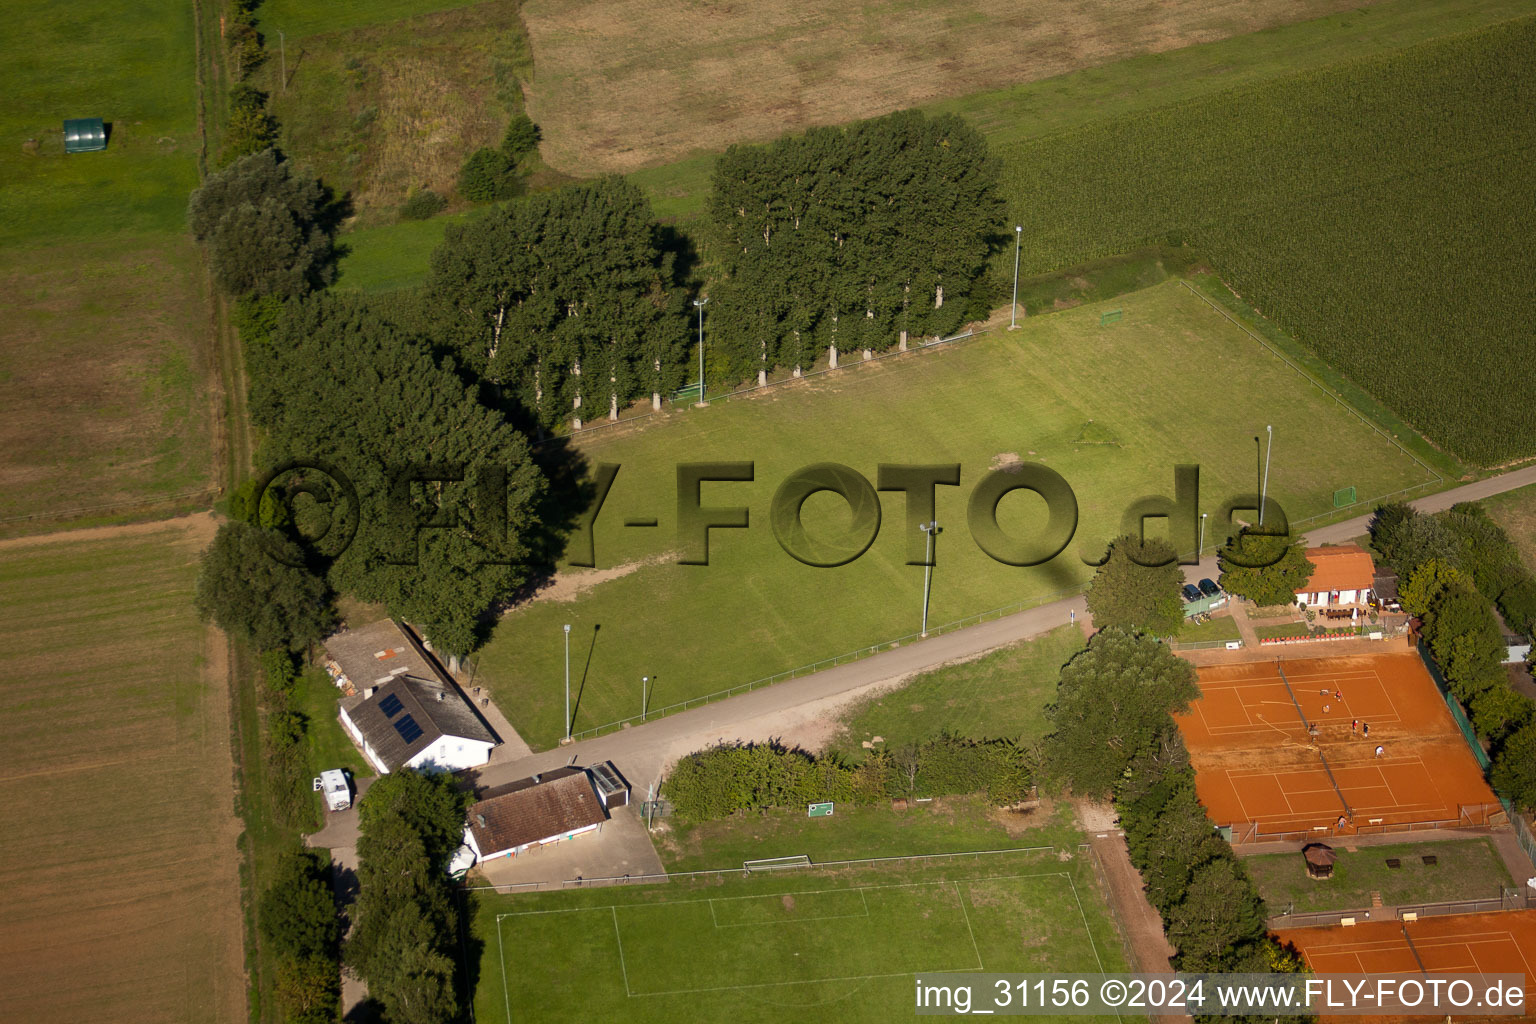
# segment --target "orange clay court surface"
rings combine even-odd
[[[1304,831],[1333,830],[1346,809],[1354,816],[1344,833],[1436,823],[1482,824],[1501,810],[1425,667],[1413,651],[1369,656],[1324,658],[1200,667],[1201,697],[1177,720],[1197,773],[1197,793],[1217,824],[1233,826],[1236,841]],[[1351,731],[1352,718],[1369,725],[1369,737]],[[1298,714],[1297,706],[1317,728],[1315,742]],[[1296,697],[1294,704],[1280,675],[1281,667]]]
[[[1520,973],[1526,978],[1527,1007],[1536,991],[1536,910],[1421,918],[1410,923],[1396,920],[1366,921],[1351,927],[1281,929],[1275,933],[1280,942],[1293,944],[1303,954],[1310,968],[1317,974],[1378,974],[1411,975],[1423,971],[1431,973]]]

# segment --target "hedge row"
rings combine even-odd
[[[1045,272],[1156,242],[1194,243],[1237,291],[1416,426],[1465,459],[1490,464],[1536,451],[1536,407],[1524,400],[1531,377],[1525,352],[1536,316],[1528,300],[1536,288],[1536,268],[1521,254],[1536,230],[1536,120],[1527,116],[1536,99],[1528,55],[1536,50],[1536,18],[1528,17],[1479,31],[1098,123],[1004,148],[1003,188],[1023,229],[1025,274]]]
[[[834,756],[816,757],[804,751],[774,744],[735,744],[715,746],[683,757],[673,769],[661,790],[680,815],[694,821],[724,818],[738,811],[801,806],[826,801],[872,805],[881,799],[981,792],[998,805],[1015,802],[1028,794],[1032,784],[1031,760],[1023,748],[1004,740],[980,741],[947,736],[889,751],[875,751],[856,767]]]

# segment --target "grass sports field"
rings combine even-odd
[[[955,859],[960,863],[833,870],[802,869],[745,877],[734,872],[709,881],[505,897],[478,892],[477,939],[483,943],[475,1015],[480,1022],[599,1020],[672,1021],[686,1019],[776,1023],[789,1017],[829,1022],[882,1021],[911,1012],[914,978],[928,971],[1113,971],[1126,969],[1122,946],[1098,893],[1085,849],[1064,860],[1053,851]]]
[[[804,566],[781,551],[766,520],[772,492],[795,470],[821,460],[845,463],[873,479],[878,462],[960,462],[962,486],[938,488],[938,538],[930,615],[932,625],[1078,586],[1090,576],[1078,553],[1115,534],[1125,507],[1143,495],[1171,493],[1175,463],[1200,464],[1202,508],[1214,511],[1228,495],[1257,490],[1257,434],[1273,424],[1277,446],[1268,486],[1294,519],[1329,512],[1335,488],[1354,483],[1362,500],[1425,482],[1425,471],[1320,389],[1300,378],[1182,284],[1170,283],[1116,300],[1124,319],[1101,328],[1102,306],[1082,306],[946,349],[859,367],[733,401],[594,433],[578,444],[586,459],[622,465],[595,529],[598,569],[566,572],[545,596],[503,617],[477,668],[520,734],[536,745],[549,745],[562,733],[563,624],[571,623],[571,681],[576,731],[640,714],[641,676],[652,677],[651,710],[919,631],[924,570],[905,564],[907,520],[899,494],[885,497],[884,526],[867,554],[837,570]],[[969,489],[986,473],[1016,460],[1038,461],[1060,473],[1076,492],[1081,518],[1078,536],[1063,554],[1042,568],[1020,569],[994,562],[973,543],[964,524]],[[705,505],[747,505],[752,528],[713,532],[708,567],[677,565],[675,463],[710,459],[755,460],[755,483],[705,484]],[[1005,498],[999,512],[1002,527],[1024,537],[1041,527],[1038,498]],[[817,494],[803,508],[808,531],[846,526],[846,506],[831,494]],[[629,517],[657,517],[658,530],[625,528]],[[1220,540],[1213,524],[1206,545]]]
[[[13,517],[127,503],[172,500],[205,491],[211,466],[209,309],[196,254],[184,231],[187,197],[198,181],[192,5],[158,4],[132,8],[94,0],[62,6],[25,0],[0,38],[0,132],[6,140],[0,156],[0,292],[8,299],[0,339],[0,385],[8,399],[0,409],[0,530]],[[97,115],[111,124],[107,151],[66,156],[63,152],[62,119]]]
[[[1201,695],[1184,714],[1175,716],[1189,750],[1201,799],[1218,825],[1234,827],[1234,841],[1256,841],[1286,833],[1354,834],[1400,827],[1433,827],[1456,823],[1480,825],[1502,812],[1417,653],[1402,650],[1388,654],[1200,667]],[[1368,735],[1351,730],[1355,718],[1369,727]],[[1335,825],[1341,815],[1350,821],[1341,831]]]
[[[213,532],[210,518],[0,543],[0,612],[7,625],[7,671],[0,683],[0,718],[5,724],[5,767],[0,773],[0,881],[7,909],[0,921],[0,986],[6,991],[6,1018],[40,1024],[104,1019],[123,1023],[233,1021],[245,1018],[245,994],[228,694],[222,644],[214,644],[190,607],[198,552]]]

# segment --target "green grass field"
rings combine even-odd
[[[1226,616],[1210,618],[1205,623],[1196,623],[1192,620],[1186,620],[1177,633],[1176,639],[1185,643],[1228,641],[1240,639],[1240,633],[1234,620]]]
[[[960,462],[963,486],[938,489],[939,538],[929,621],[934,625],[1078,586],[1090,576],[1078,553],[1117,533],[1123,509],[1140,496],[1171,493],[1175,463],[1200,464],[1203,508],[1214,509],[1229,495],[1257,490],[1255,435],[1274,424],[1277,447],[1269,487],[1294,519],[1330,512],[1335,488],[1353,482],[1363,499],[1424,483],[1426,472],[1319,389],[1299,377],[1179,282],[1116,299],[1125,319],[1100,328],[1100,307],[1087,305],[953,347],[865,367],[592,435],[578,445],[585,458],[623,466],[596,527],[597,572],[574,572],[561,581],[562,601],[547,597],[506,614],[483,651],[479,672],[516,728],[531,744],[548,745],[560,735],[563,710],[562,624],[571,623],[572,684],[576,731],[638,714],[641,676],[653,677],[652,710],[919,630],[923,569],[905,564],[906,520],[899,494],[884,498],[885,524],[866,555],[838,569],[808,568],[781,552],[765,519],[773,490],[796,469],[821,460],[846,463],[872,479],[879,462]],[[977,479],[1013,458],[1044,462],[1074,487],[1081,516],[1078,536],[1064,554],[1043,567],[1022,570],[995,562],[975,547],[964,525],[967,496]],[[705,505],[748,505],[752,529],[713,532],[710,567],[677,565],[675,462],[714,459],[755,460],[756,483],[704,485]],[[1037,499],[1015,496],[999,508],[1002,527],[1022,536],[1039,529]],[[819,493],[803,507],[808,530],[847,524],[841,500]],[[1120,438],[1119,446],[1077,444],[1089,420]],[[660,529],[642,532],[622,525],[638,516],[658,517]],[[1213,525],[1206,546],[1221,539]]]
[[[475,1009],[479,1021],[623,1020],[635,1022],[687,1020],[873,1022],[911,1013],[914,977],[926,972],[1124,970],[1122,947],[1097,892],[1085,850],[1064,861],[1050,852],[843,870],[804,869],[765,877],[718,876],[714,881],[506,897],[480,894],[475,935],[484,944]]]
[[[228,689],[220,645],[198,621],[191,605],[199,549],[211,536],[211,521],[205,518],[152,525],[110,538],[25,539],[0,545],[0,611],[6,622],[8,671],[0,682],[0,718],[5,724],[5,760],[0,772],[0,878],[8,905],[0,924],[0,984],[7,990],[7,1018],[45,1024],[90,1020],[194,1022],[242,1020],[245,1014],[237,844]]]
[[[865,698],[842,713],[844,730],[834,747],[853,759],[862,758],[861,742],[883,736],[887,750],[908,742],[919,742],[946,732],[976,738],[1004,738],[1032,742],[1042,739],[1048,729],[1043,708],[1054,699],[1061,667],[1085,646],[1079,628],[1067,624],[1034,639],[989,653],[983,657],[918,675],[895,690]]]
[[[1384,906],[1468,899],[1498,898],[1502,887],[1515,885],[1490,839],[1365,847],[1355,851],[1339,850],[1332,879],[1316,881],[1307,877],[1300,853],[1264,855],[1244,858],[1242,862],[1272,913],[1284,913],[1289,906],[1298,912],[1371,908],[1371,893],[1380,892]],[[1424,854],[1438,858],[1435,865],[1422,864]],[[1399,859],[1400,867],[1393,869],[1385,864],[1388,858]]]
[[[863,857],[876,850],[882,856],[912,856],[1047,846],[1068,847],[1080,841],[1071,806],[1044,801],[1038,808],[1015,811],[994,807],[979,795],[939,797],[898,810],[887,803],[868,805],[839,804],[831,817],[810,818],[803,808],[768,810],[697,823],[666,818],[666,829],[653,835],[658,853],[669,872],[708,870],[733,866],[749,859],[805,855],[819,863]]]
[[[1536,572],[1536,485],[1531,485],[1483,500],[1483,504],[1516,545],[1526,566]]]
[[[4,326],[0,328],[0,384],[9,399],[0,413],[0,518],[166,500],[204,489],[210,482],[212,436],[208,382],[213,375],[208,300],[197,255],[185,233],[186,199],[198,180],[192,7],[156,3],[132,10],[95,0],[63,6],[24,2],[0,41],[0,132],[6,139],[0,162],[0,292],[7,296]],[[64,155],[62,120],[97,115],[111,124],[107,151]]]
[[[264,0],[257,10],[259,25],[264,34],[271,36],[271,45],[275,47],[278,31],[282,30],[291,41],[308,36],[386,23],[423,14],[474,6],[473,0],[337,0],[323,4],[308,0]]]

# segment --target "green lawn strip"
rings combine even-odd
[[[829,1022],[882,1021],[911,1008],[913,975],[933,971],[1093,971],[1125,969],[1118,938],[1099,900],[1086,852],[1022,854],[827,870],[813,869],[744,877],[738,872],[699,881],[508,896],[477,893],[473,934],[481,949],[475,1018],[490,1021],[517,1020],[619,1019],[640,1022],[691,1019],[778,1022],[791,1013]]]
[[[894,690],[863,699],[841,715],[844,725],[834,749],[853,760],[862,759],[862,743],[882,736],[884,750],[946,733],[977,738],[1007,738],[1029,743],[1041,739],[1048,729],[1043,708],[1054,698],[1060,667],[1085,646],[1080,629],[1067,624],[1039,637],[986,654],[980,658],[918,675]]]
[[[669,820],[669,831],[657,842],[658,851],[669,873],[739,867],[745,860],[805,855],[817,863],[877,856],[902,856],[1074,844],[1080,841],[1068,806],[1009,813],[989,807],[982,797],[953,795],[895,810],[889,802],[862,806],[847,804],[836,806],[833,816],[810,818],[804,808],[745,813],[723,820],[692,824]]]
[[[337,290],[371,292],[387,291],[420,285],[426,277],[430,254],[441,243],[449,225],[466,222],[480,215],[484,210],[470,210],[463,213],[433,218],[425,221],[403,221],[395,224],[351,232],[339,237],[339,245],[345,249],[335,286]]]
[[[1175,639],[1185,643],[1230,641],[1240,639],[1241,635],[1236,623],[1230,616],[1217,616],[1199,624],[1191,620],[1186,620],[1177,633]]]
[[[765,518],[772,493],[789,474],[815,461],[839,461],[872,478],[879,463],[961,462],[962,486],[938,488],[939,539],[929,618],[934,625],[1076,589],[1091,575],[1080,554],[1118,532],[1123,509],[1142,495],[1168,494],[1175,464],[1199,463],[1203,508],[1254,488],[1254,436],[1268,422],[1291,448],[1271,469],[1270,491],[1296,519],[1331,510],[1333,491],[1348,478],[1366,493],[1389,493],[1425,479],[1424,470],[1176,281],[1115,299],[1124,319],[1101,327],[1101,305],[1089,304],[957,345],[766,391],[755,397],[672,413],[628,429],[576,440],[586,459],[622,465],[595,529],[598,566],[625,569],[582,591],[574,602],[539,601],[506,614],[481,655],[480,673],[522,736],[539,747],[558,738],[563,710],[563,625],[571,623],[571,684],[577,731],[638,714],[641,677],[651,676],[653,710],[917,632],[920,626],[923,569],[906,564],[905,512],[898,495],[886,496],[883,528],[865,556],[836,570],[804,566],[780,550]],[[1074,542],[1048,566],[1024,569],[996,563],[976,546],[964,524],[969,489],[996,464],[1012,458],[1040,462],[1064,476],[1076,494],[1081,521]],[[704,485],[704,504],[748,506],[751,529],[713,532],[709,567],[677,565],[675,463],[710,459],[755,460],[755,482]],[[1000,505],[1000,526],[1020,537],[1040,529],[1034,500],[1017,495]],[[831,494],[816,494],[803,507],[807,531],[841,527],[844,503]],[[1121,438],[1118,445],[1078,443],[1090,423]],[[634,516],[659,516],[661,529],[642,534],[622,524]],[[1319,433],[1332,439],[1326,446],[1302,441]]]
[[[342,695],[324,669],[310,666],[306,668],[295,685],[293,701],[294,709],[305,716],[307,741],[309,745],[311,766],[316,773],[326,770],[346,769],[355,779],[372,776],[377,773],[356,748],[339,720],[337,702]]]
[[[1500,897],[1502,888],[1515,884],[1490,840],[1481,838],[1473,840],[1363,847],[1355,851],[1339,849],[1332,877],[1326,880],[1309,879],[1300,853],[1272,854],[1243,858],[1243,863],[1272,913],[1279,914],[1292,906],[1296,912],[1371,908],[1373,892],[1379,892],[1385,906]],[[1421,863],[1424,855],[1434,856],[1438,862],[1432,866]],[[1387,867],[1388,858],[1401,862],[1397,869]]]

